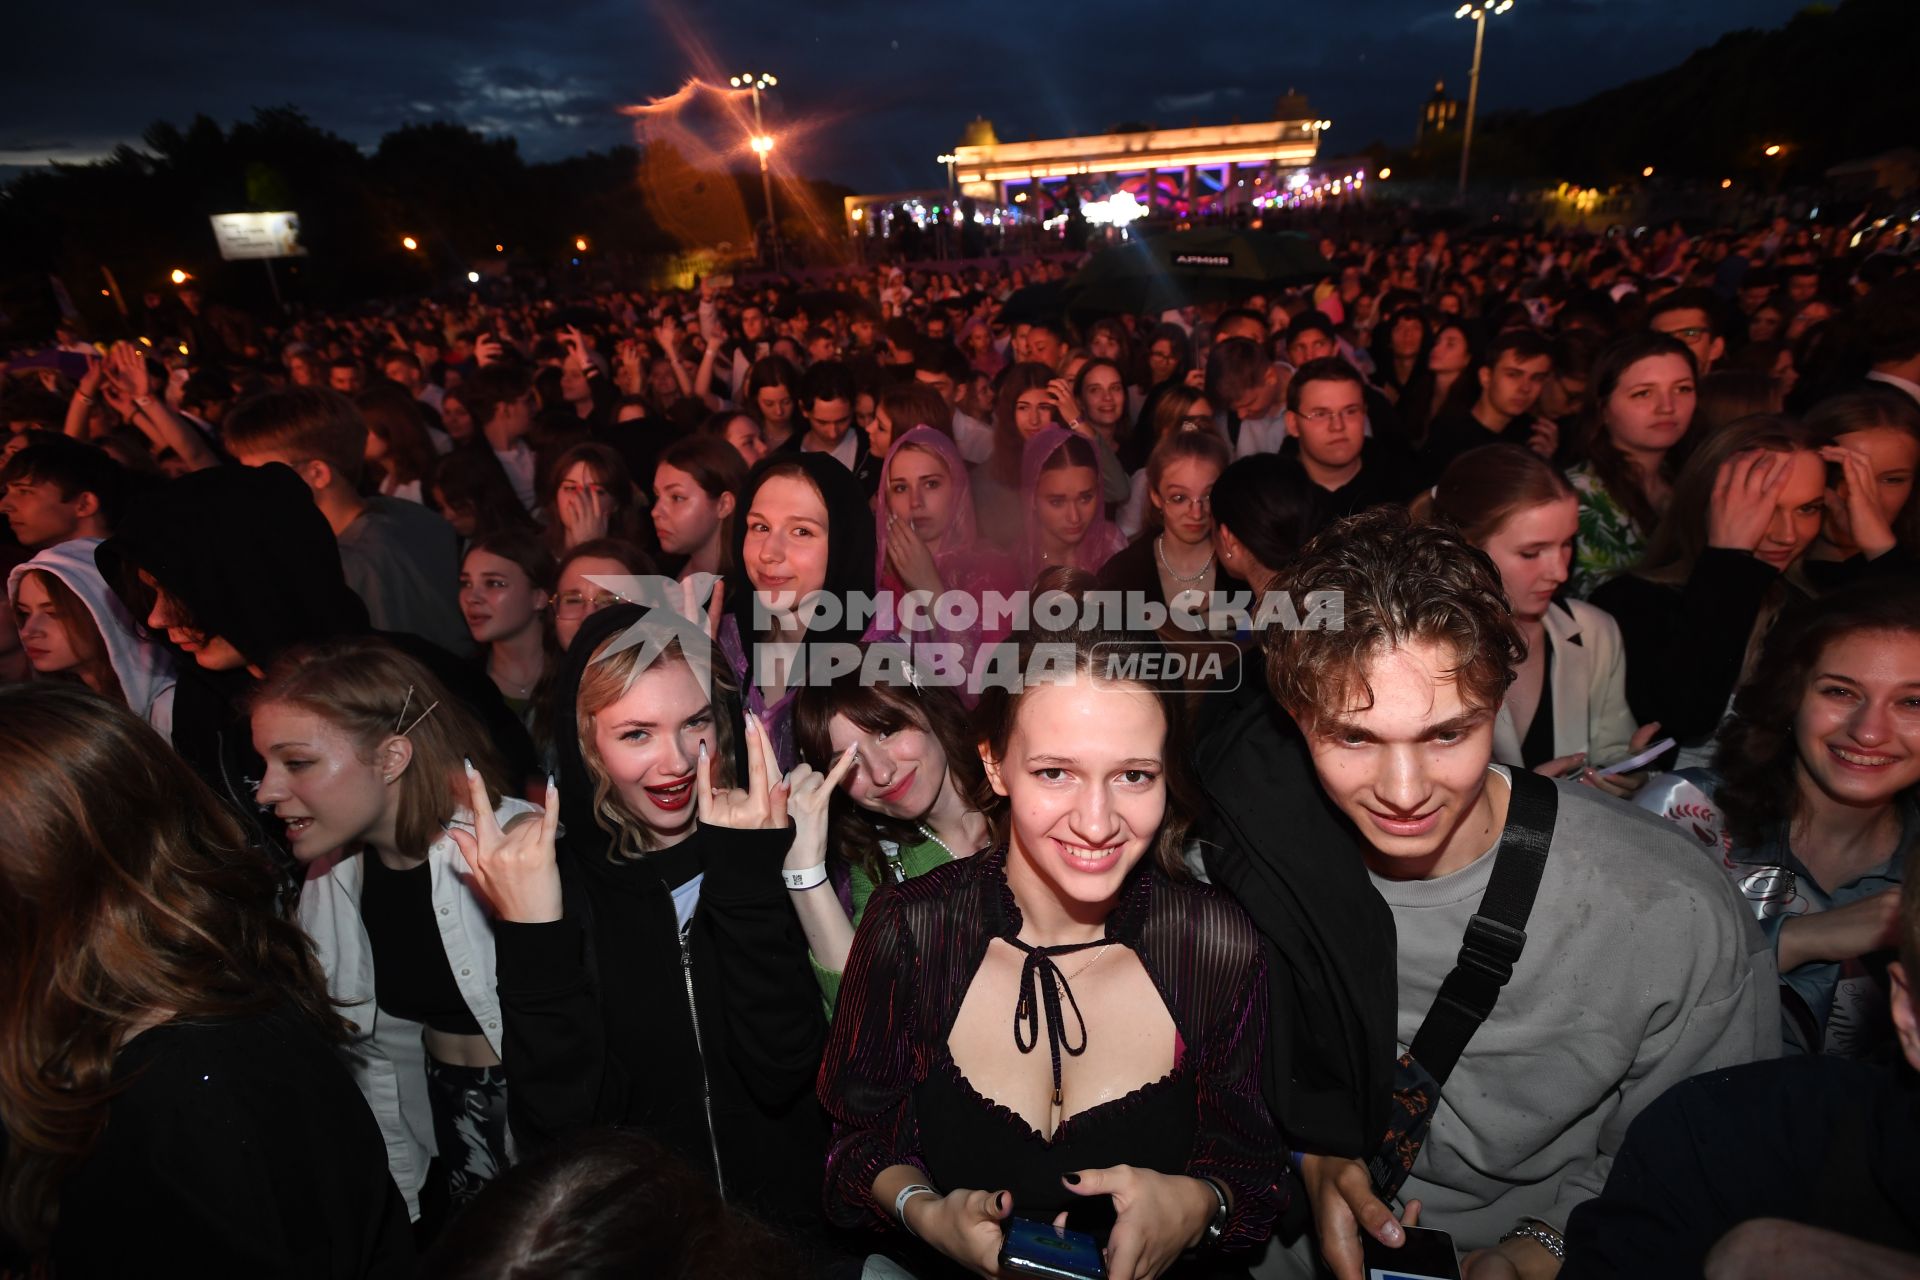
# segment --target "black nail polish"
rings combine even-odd
[[[1075,1173],[1063,1174],[1063,1181],[1070,1185],[1079,1185],[1081,1179],[1079,1174]]]

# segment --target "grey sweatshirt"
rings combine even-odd
[[[1425,1145],[1401,1197],[1423,1201],[1422,1224],[1451,1232],[1461,1252],[1492,1245],[1522,1217],[1537,1217],[1563,1230],[1572,1207],[1599,1193],[1630,1122],[1654,1098],[1689,1075],[1779,1054],[1778,995],[1773,953],[1727,876],[1699,847],[1658,819],[1581,785],[1560,782],[1558,812],[1543,880],[1529,921],[1524,953],[1489,1020],[1476,1033],[1446,1084]],[[1430,881],[1373,880],[1393,912],[1398,934],[1398,1042],[1403,1053],[1422,1023],[1486,889],[1495,858],[1486,855],[1461,871]],[[1505,771],[1487,783],[1505,790]]]

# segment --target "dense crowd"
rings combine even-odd
[[[1323,238],[1317,274],[1157,313],[1081,314],[1059,262],[850,271],[800,287],[779,279],[251,316],[185,285],[97,343],[70,324],[5,364],[0,481],[9,608],[0,622],[0,973],[0,1274],[430,1275],[1217,1276],[1837,1276],[1920,1275],[1920,889],[1904,888],[1920,824],[1920,282],[1891,231],[1774,223],[1747,231]]]

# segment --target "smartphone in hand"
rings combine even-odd
[[[1405,1241],[1399,1248],[1389,1247],[1366,1235],[1362,1236],[1364,1280],[1460,1280],[1461,1273],[1451,1236],[1446,1232],[1420,1227],[1404,1227]]]
[[[1107,1274],[1101,1249],[1092,1235],[1046,1223],[1016,1217],[1009,1220],[999,1261],[1000,1275],[1010,1277],[1034,1277],[1043,1280],[1104,1280]]]

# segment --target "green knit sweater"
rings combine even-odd
[[[937,840],[926,838],[913,844],[900,847],[884,841],[882,846],[888,856],[889,867],[900,880],[914,878],[952,861],[950,854]],[[856,865],[850,869],[850,894],[853,906],[852,924],[857,929],[870,899],[879,886]],[[826,968],[810,956],[814,973],[821,989],[828,1018],[831,1019],[837,1003],[842,974]]]

